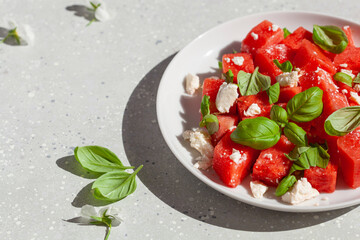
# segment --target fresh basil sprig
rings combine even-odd
[[[312,37],[314,42],[323,49],[330,52],[338,54],[344,51],[348,44],[348,39],[346,35],[342,29],[336,26],[324,26],[314,25],[313,28],[313,35]]]
[[[352,77],[345,73],[341,72],[338,72],[333,76],[334,80],[341,82],[351,87],[352,87],[352,81],[353,83]]]
[[[360,126],[360,106],[350,106],[352,107],[348,107],[342,108],[332,113],[326,120],[324,124],[324,128],[327,134],[333,136],[343,136],[354,130],[358,127]]]
[[[279,197],[280,196],[284,195],[296,182],[297,181],[296,177],[292,175],[287,175],[289,176],[284,177],[279,184],[276,189],[275,195]]]
[[[291,72],[293,68],[293,66],[289,60],[285,61],[286,62],[281,63],[276,59],[273,60],[273,61],[276,66],[283,72]]]
[[[270,87],[271,83],[271,78],[258,72],[259,68],[257,66],[252,74],[244,72],[245,71],[239,71],[237,78],[239,89],[242,96],[255,95],[261,91],[265,91],[266,90]]]
[[[277,105],[273,105],[270,112],[270,118],[276,122],[280,127],[284,127],[288,122],[288,118],[286,110],[281,107]]]
[[[273,121],[265,117],[258,117],[251,119],[245,119],[239,123],[236,129],[230,136],[233,142],[237,143],[254,148],[254,149],[261,150],[269,148],[275,145],[279,141],[281,134],[280,127]]]
[[[268,88],[267,91],[266,91],[269,97],[269,103],[272,104],[276,103],[278,101],[280,93],[280,86],[278,82]]]
[[[287,28],[283,28],[284,35],[284,39],[285,38],[291,34],[291,33]]]
[[[204,95],[201,104],[201,113],[203,118],[202,119],[199,124],[200,127],[206,127],[210,135],[211,135],[218,131],[219,127],[219,123],[218,119],[216,115],[210,114],[210,108],[209,110],[210,104],[210,98],[208,95]]]
[[[290,119],[297,122],[307,122],[319,117],[322,112],[323,108],[323,104],[322,100],[323,92],[320,88],[316,87],[312,87],[300,93],[295,95],[288,103],[286,109],[287,107],[287,112]]]
[[[128,173],[124,171],[114,171],[106,173],[98,178],[92,185],[93,193],[94,197],[98,199],[109,201],[117,201],[122,199],[131,194],[135,191],[137,186],[136,181],[136,174],[142,169],[143,165],[141,165],[132,173]]]
[[[81,164],[83,168],[87,169],[89,171],[97,173],[104,173],[115,170],[122,170],[134,168],[132,167],[124,166],[120,160],[113,152],[106,148],[98,146],[86,146],[82,147],[76,147],[74,150],[74,154],[77,161]]]

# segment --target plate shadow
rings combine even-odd
[[[261,232],[283,231],[308,227],[328,221],[344,214],[356,208],[352,207],[332,211],[315,213],[289,213],[273,211],[251,206],[233,199],[222,194],[209,187],[194,176],[177,160],[167,145],[161,133],[157,122],[156,107],[156,96],[161,77],[169,64],[176,54],[173,54],[162,61],[146,74],[132,93],[129,99],[124,113],[122,129],[123,141],[125,152],[130,163],[135,166],[144,164],[143,170],[139,172],[138,176],[148,189],[162,201],[176,210],[190,217],[209,224],[232,229],[248,231]],[[199,225],[204,224],[199,221]]]

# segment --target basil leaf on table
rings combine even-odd
[[[338,72],[333,76],[334,80],[341,82],[351,87],[352,87],[352,77],[345,73],[342,72]]]
[[[291,33],[287,28],[283,28],[284,35],[284,39],[285,38],[291,34]]]
[[[219,129],[219,123],[218,119],[215,115],[211,114],[207,114],[209,115],[205,115],[199,124],[200,127],[206,127],[210,135],[211,135],[218,131]]]
[[[275,195],[278,196],[278,197],[283,195],[295,184],[297,180],[295,176],[291,175],[287,175],[289,176],[284,177],[279,184],[276,189]]]
[[[353,106],[349,107],[341,108],[333,113],[326,119],[324,124],[324,128],[327,134],[333,136],[343,136],[359,127],[360,125],[360,106]]]
[[[280,86],[278,82],[268,88],[267,93],[269,97],[269,103],[272,104],[276,103],[278,101],[280,93]]]
[[[201,113],[203,117],[209,114],[210,112],[209,108],[210,106],[210,97],[208,95],[204,95],[202,99],[201,106]]]
[[[276,122],[279,126],[284,127],[287,122],[288,122],[288,118],[286,110],[281,107],[277,105],[273,105],[270,112],[270,118]]]
[[[264,117],[259,117],[251,119],[246,119],[240,122],[237,127],[235,131],[231,134],[231,138],[233,142],[248,146],[255,149],[260,150],[266,149],[271,147],[275,145],[279,141],[281,134],[280,128],[275,121],[269,119]]]
[[[120,160],[113,152],[106,148],[98,146],[85,146],[83,147],[76,147],[74,151],[75,158],[82,166],[84,168],[92,172],[99,173],[103,173],[116,170],[121,170],[130,169],[134,167],[130,167],[124,166]]]
[[[360,83],[360,74],[359,72],[355,78],[354,78],[353,82],[356,83]]]
[[[286,107],[289,118],[290,119],[297,122],[307,122],[312,120],[318,117],[322,112],[323,108],[323,104],[322,100],[323,92],[320,88],[316,87],[312,87],[300,93],[295,95],[288,103]]]
[[[293,68],[293,67],[290,61],[288,60],[283,63],[281,63],[276,59],[272,61],[274,62],[274,64],[283,72],[291,72]]]
[[[266,90],[270,87],[271,83],[271,78],[258,72],[259,67],[256,67],[253,73],[252,74],[244,72],[245,71],[239,71],[237,78],[239,89],[242,96],[255,95],[261,91]]]
[[[141,165],[132,173],[128,173],[124,171],[115,171],[109,172],[101,176],[93,183],[92,188],[94,197],[98,199],[109,201],[117,201],[122,199],[131,194],[135,191],[137,187],[136,178],[136,174],[142,169],[143,165]]]
[[[293,143],[298,146],[307,146],[308,142],[307,139],[306,131],[305,131],[300,127],[294,123],[292,122],[290,122],[286,124],[284,128],[284,135]]]
[[[348,44],[348,39],[346,35],[342,29],[336,26],[322,26],[314,25],[313,28],[313,35],[312,37],[314,42],[323,49],[330,52],[338,54],[344,51]]]

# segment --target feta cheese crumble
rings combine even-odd
[[[197,128],[193,130],[186,130],[183,134],[183,138],[190,141],[190,146],[198,151],[201,155],[200,159],[199,160],[194,166],[198,168],[205,169],[209,168],[212,164],[212,160],[213,156],[214,148],[211,143],[211,138],[208,132],[204,129]]]
[[[232,150],[232,154],[228,157],[237,164],[239,164],[241,162],[241,158],[242,156],[239,150],[233,148]]]
[[[228,113],[230,108],[234,103],[238,97],[238,87],[236,84],[230,83],[229,84],[225,82],[220,86],[216,99],[216,106],[220,113]]]
[[[350,99],[351,99],[357,103],[358,104],[360,104],[360,97],[357,93],[353,92],[350,92]]]
[[[341,69],[341,72],[346,74],[350,76],[351,76],[352,80],[353,79],[355,78],[355,75],[353,74],[351,70],[343,69]]]
[[[226,57],[226,58],[223,59],[228,63],[230,62],[230,58]]]
[[[263,197],[264,193],[268,190],[268,187],[259,181],[251,181],[250,184],[250,188],[252,193],[254,197],[259,199]]]
[[[250,105],[246,111],[244,111],[244,115],[247,116],[251,117],[254,116],[259,115],[261,112],[261,110],[259,106],[257,105],[259,104],[254,103]]]
[[[234,57],[232,60],[235,65],[242,66],[244,62],[244,58],[242,57]]]
[[[289,191],[282,196],[282,200],[285,202],[295,205],[300,203],[304,201],[315,197],[319,195],[319,193],[316,189],[312,188],[311,184],[308,182],[306,178],[302,178],[296,182],[291,191]]]
[[[295,87],[298,85],[299,79],[299,71],[294,71],[290,72],[285,72],[277,76],[276,77],[276,81],[279,82],[280,86],[284,87],[288,86],[291,87]]]
[[[345,89],[344,89],[341,91],[343,94],[347,94],[349,92]]]
[[[279,28],[279,26],[274,24],[273,26],[272,24],[272,31],[274,31],[274,32],[278,30]]]
[[[360,92],[360,84],[355,84],[353,88],[355,91]]]
[[[186,83],[186,85],[185,89],[187,94],[193,95],[200,86],[200,81],[198,76],[194,75],[193,75],[189,73],[186,77],[185,79]]]
[[[251,36],[252,36],[254,40],[258,40],[258,34],[257,34],[253,32],[251,32]]]
[[[344,63],[339,65],[340,67],[344,67],[344,68],[348,67],[348,64]]]
[[[348,26],[347,26],[342,27],[346,30],[350,27]]]

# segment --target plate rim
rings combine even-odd
[[[331,18],[335,20],[345,21],[351,23],[360,27],[360,24],[352,20],[341,17],[332,16],[325,13],[319,13],[311,11],[300,11],[293,10],[289,11],[271,11],[248,15],[236,18],[226,21],[211,28],[204,32],[188,43],[178,52],[167,66],[161,78],[157,92],[156,99],[156,112],[158,124],[163,137],[166,143],[179,162],[198,179],[215,190],[235,200],[254,206],[266,209],[284,212],[301,212],[305,213],[320,212],[345,208],[360,204],[360,199],[351,200],[344,203],[338,203],[330,205],[314,206],[315,207],[306,206],[290,205],[285,203],[279,206],[269,204],[265,204],[260,201],[251,201],[251,199],[240,198],[233,193],[228,191],[222,186],[208,178],[200,171],[181,160],[181,156],[168,138],[164,127],[164,123],[160,115],[160,108],[161,92],[164,91],[164,82],[171,69],[173,64],[183,55],[187,48],[195,43],[211,32],[215,31],[231,23],[248,18],[257,17],[261,16],[265,19],[270,15],[277,15],[298,14],[302,15],[304,14],[314,16]]]

